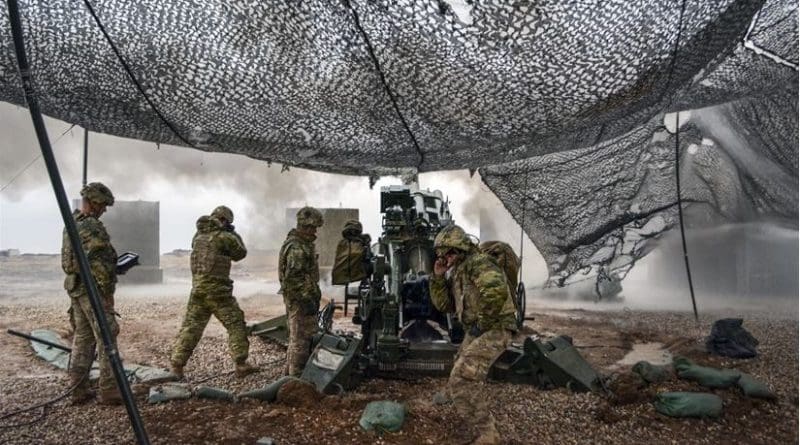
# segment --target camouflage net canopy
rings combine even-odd
[[[555,283],[587,268],[624,269],[646,252],[646,240],[673,226],[676,212],[675,144],[680,146],[683,197],[705,215],[737,220],[767,215],[797,220],[798,39],[796,2],[785,0],[750,1],[738,0],[561,0],[479,1],[459,0],[203,1],[181,0],[153,1],[90,0],[97,18],[78,0],[21,1],[21,11],[37,98],[44,113],[98,132],[213,151],[238,153],[259,159],[324,171],[373,176],[464,168],[477,169],[545,256]],[[6,11],[0,15],[0,101],[24,104]],[[666,130],[664,113],[682,111],[680,132]],[[136,84],[122,66],[127,63]]]

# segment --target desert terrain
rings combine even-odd
[[[506,444],[630,443],[750,443],[757,444],[798,443],[798,327],[796,299],[777,304],[721,305],[702,311],[696,324],[690,306],[684,311],[630,310],[623,302],[610,305],[541,300],[530,294],[527,322],[522,334],[569,335],[583,356],[602,374],[611,376],[613,398],[597,394],[575,394],[565,389],[541,390],[534,387],[491,382],[484,389]],[[153,405],[146,402],[146,389],[136,388],[137,405],[152,444],[253,444],[261,437],[271,437],[276,444],[367,443],[406,444],[468,444],[473,432],[450,404],[437,405],[431,398],[446,382],[441,378],[367,380],[350,393],[290,404],[270,404],[248,400],[232,403],[212,400],[192,399]],[[60,395],[69,387],[66,374],[36,357],[27,340],[5,334],[6,328],[26,332],[36,328],[49,328],[68,336],[68,298],[62,289],[59,256],[21,256],[0,259],[0,344],[4,358],[0,363],[0,416]],[[741,369],[767,384],[779,397],[773,402],[745,398],[738,389],[710,390],[724,399],[724,415],[718,419],[675,419],[656,413],[652,403],[655,393],[666,391],[704,391],[697,384],[675,378],[659,385],[641,386],[630,384],[631,355],[624,359],[635,345],[657,344],[667,353],[684,355],[703,365]],[[188,257],[165,255],[161,259],[165,277],[164,285],[120,285],[115,296],[121,329],[119,344],[123,360],[167,368],[172,343],[181,321],[190,286]],[[136,443],[124,408],[95,405],[70,406],[65,399],[45,409],[0,420],[0,444],[117,444]],[[261,372],[240,380],[233,377],[224,328],[213,318],[186,369],[186,381],[237,391],[261,387],[283,375],[282,347],[256,338],[251,339],[251,360],[262,367]],[[234,267],[235,293],[249,322],[280,315],[284,309],[277,288],[274,257],[264,255],[251,257]],[[760,341],[758,358],[732,359],[706,354],[703,342],[715,320],[726,317],[745,318],[744,327]],[[366,404],[378,400],[394,400],[407,404],[408,413],[401,432],[379,436],[363,431],[357,423]],[[342,288],[325,287],[324,297],[338,298]],[[342,316],[337,313],[336,325],[348,327]]]

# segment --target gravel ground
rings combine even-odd
[[[532,302],[527,327],[542,334],[569,334],[586,359],[601,373],[618,375],[617,382],[624,382],[630,367],[615,364],[637,343],[660,342],[674,354],[685,354],[700,364],[740,369],[767,383],[780,397],[774,402],[746,399],[734,389],[712,391],[724,399],[724,416],[715,420],[674,419],[656,413],[650,401],[656,392],[679,390],[702,391],[700,386],[676,379],[648,388],[614,386],[618,397],[608,398],[592,394],[574,394],[562,389],[546,391],[527,386],[488,382],[483,388],[506,444],[636,443],[748,443],[761,444],[798,443],[798,325],[796,304],[794,312],[738,311],[732,308],[702,315],[697,325],[690,313],[615,310],[547,309],[542,302]],[[137,403],[152,444],[253,444],[259,437],[270,436],[279,444],[360,443],[411,444],[467,444],[473,434],[451,405],[433,405],[430,397],[444,386],[445,378],[424,378],[413,380],[366,380],[354,392],[290,406],[246,401],[235,404],[195,399],[148,406],[144,394],[137,395]],[[83,443],[88,444],[135,443],[124,407],[104,407],[92,403],[75,408],[60,400],[41,417],[41,410],[0,421],[0,443],[17,444]],[[120,350],[125,360],[167,367],[169,351],[184,310],[185,296],[145,294],[133,287],[121,287],[116,301],[121,318]],[[36,358],[26,340],[2,334],[0,341],[4,359],[0,364],[0,415],[55,397],[68,387],[67,375]],[[253,361],[263,365],[262,372],[238,381],[232,376],[224,329],[213,320],[186,369],[188,380],[237,391],[258,387],[282,375],[283,348],[255,339],[250,346]],[[26,298],[13,298],[5,285],[0,298],[0,328],[24,331],[45,326],[67,334],[66,296],[46,286]],[[703,339],[716,319],[730,316],[744,317],[746,328],[760,341],[758,358],[739,360],[710,356],[703,352]],[[389,399],[405,402],[410,410],[402,432],[380,436],[361,431],[357,421],[369,401]],[[255,292],[239,298],[248,320],[261,320],[282,311],[278,295]],[[28,422],[32,423],[14,428],[9,425]],[[24,278],[14,285],[26,286]]]

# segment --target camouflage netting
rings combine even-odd
[[[707,213],[737,220],[761,214],[797,218],[797,3],[789,0],[747,1],[742,0],[604,1],[594,0],[466,1],[333,0],[312,2],[258,1],[89,1],[133,75],[164,118],[157,114],[134,85],[82,1],[22,1],[21,9],[36,91],[43,112],[94,131],[209,150],[230,152],[317,170],[374,176],[462,168],[481,168],[482,178],[498,195],[546,257],[556,282],[595,263],[614,269],[645,254],[645,241],[675,224],[674,134],[665,130],[663,112],[716,107],[693,114],[678,134],[685,172],[684,199],[711,209]],[[24,103],[5,10],[0,17],[0,101]],[[734,143],[712,126],[717,121],[727,122],[745,144]]]

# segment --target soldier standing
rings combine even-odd
[[[193,238],[190,262],[192,274],[192,288],[185,316],[172,353],[171,360],[172,371],[178,378],[183,378],[183,369],[200,339],[211,315],[215,316],[227,330],[230,353],[235,363],[235,370],[237,377],[243,377],[259,370],[247,363],[249,349],[244,314],[233,295],[233,282],[230,278],[231,261],[238,261],[246,257],[247,251],[241,237],[234,231],[232,210],[225,206],[219,206],[213,210],[210,216],[201,216],[196,223],[197,231]]]
[[[70,379],[75,388],[71,395],[72,403],[77,404],[90,400],[95,396],[89,388],[88,374],[94,357],[92,350],[96,350],[100,368],[98,403],[105,404],[120,404],[122,400],[107,356],[103,344],[99,326],[92,309],[87,289],[79,275],[80,269],[65,228],[63,233],[62,256],[62,268],[66,275],[64,287],[71,299],[70,316],[74,330],[74,334],[69,372]],[[117,280],[116,273],[117,254],[110,241],[110,237],[99,218],[114,201],[113,193],[103,183],[93,182],[84,186],[81,191],[82,201],[81,208],[73,213],[78,233],[99,293],[111,335],[114,345],[120,328],[114,316],[114,293]]]
[[[474,444],[500,444],[500,436],[486,402],[485,394],[478,390],[487,377],[490,367],[506,348],[513,334],[517,330],[514,305],[504,273],[489,256],[480,252],[460,226],[450,225],[441,230],[433,242],[437,258],[434,264],[434,273],[430,281],[431,298],[436,308],[443,313],[455,312],[463,325],[466,335],[461,345],[447,384],[447,390],[458,412],[477,427],[479,435]]]
[[[280,250],[279,263],[279,279],[288,319],[289,341],[287,349],[287,375],[300,376],[310,354],[311,340],[316,328],[321,296],[319,285],[319,266],[314,244],[317,228],[323,225],[323,216],[316,208],[304,207],[297,212],[297,227],[289,232]]]

